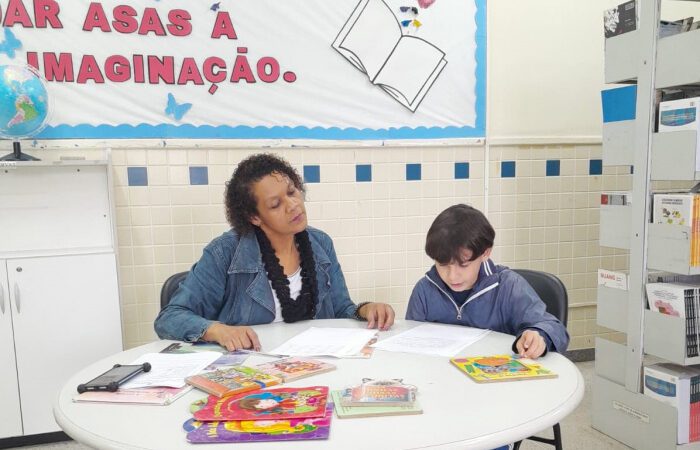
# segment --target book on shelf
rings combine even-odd
[[[637,23],[636,0],[631,0],[618,5],[614,8],[608,9],[604,11],[604,34],[605,38],[617,36],[632,31],[636,30]]]
[[[309,358],[293,357],[289,357],[270,362],[257,365],[257,369],[281,379],[286,383],[314,375],[328,372],[336,369],[335,365],[319,360]]]
[[[363,406],[344,406],[343,401],[344,394],[346,394],[346,390],[337,390],[331,392],[331,396],[338,418],[357,418],[381,416],[400,415],[409,415],[422,414],[422,409],[418,401],[414,401],[412,404],[399,406],[385,406],[381,405]]]
[[[208,393],[220,397],[229,396],[234,394],[246,392],[280,384],[283,381],[277,377],[261,371],[257,369],[244,366],[233,366],[229,367],[222,367],[213,371],[201,373],[187,378],[186,382],[191,385]]]
[[[305,418],[324,417],[326,413],[326,405],[328,397],[328,388],[324,386],[309,386],[311,387],[275,388],[238,394],[221,398],[210,395],[205,405],[193,414],[195,419],[201,421],[257,420],[271,420]]]
[[[179,388],[165,387],[148,387],[128,389],[120,389],[114,392],[102,391],[88,391],[73,397],[73,402],[112,403],[137,404],[166,406],[170,404],[191,390],[191,385]]]
[[[679,193],[657,193],[653,195],[652,222],[656,224],[671,225],[677,225],[689,228],[690,234],[689,265],[692,267],[700,266],[700,194],[685,192]]]
[[[363,379],[362,384],[348,388],[343,391],[340,399],[343,406],[353,407],[380,406],[410,406],[415,402],[416,394],[416,387],[404,384],[400,379],[383,380]]]
[[[345,23],[331,46],[360,71],[366,74],[370,82],[380,87],[403,106],[415,112],[447,63],[444,52],[432,43],[418,37],[403,34],[401,25],[389,6],[383,0],[361,0]]]
[[[326,403],[325,413],[322,417],[266,420],[221,421],[206,422],[190,419],[184,423],[183,427],[187,433],[187,441],[194,444],[207,443],[234,443],[257,442],[328,439],[330,432],[330,427],[333,414],[333,403]]]
[[[549,378],[557,378],[557,374],[530,359],[521,358],[517,355],[493,355],[489,356],[477,356],[453,358],[449,360],[460,370],[476,382],[481,383]]]
[[[700,97],[691,97],[665,101],[660,102],[658,116],[658,133],[690,130],[696,132],[696,139],[695,152],[696,158],[695,171],[700,171]]]
[[[649,310],[684,320],[686,339],[686,357],[700,356],[700,286],[681,283],[646,283],[646,290]]]
[[[677,428],[677,444],[684,444],[700,440],[700,369],[692,366],[684,366],[668,363],[660,363],[644,367],[644,381],[643,393],[647,396],[668,404],[676,408],[678,413]]]

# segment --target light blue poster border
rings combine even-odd
[[[381,128],[377,129],[302,127],[294,127],[204,126],[162,124],[158,125],[125,125],[111,126],[107,125],[47,126],[35,139],[223,139],[306,139],[329,140],[388,140],[474,138],[485,137],[486,99],[486,0],[474,0],[476,7],[476,31],[475,35],[476,51],[476,70],[475,101],[476,117],[475,126]]]

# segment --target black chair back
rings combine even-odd
[[[560,279],[552,274],[545,272],[527,269],[514,269],[512,270],[522,276],[532,287],[545,304],[547,312],[558,318],[566,327],[568,316],[568,296],[566,288]]]
[[[167,305],[180,284],[185,278],[188,275],[189,271],[185,271],[170,276],[164,283],[161,290],[160,298],[160,302],[161,310]]]

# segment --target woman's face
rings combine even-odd
[[[268,237],[293,235],[302,231],[307,227],[307,220],[302,192],[298,189],[290,179],[284,175],[275,172],[262,178],[252,186],[252,192],[257,203],[257,215],[251,219],[251,223],[260,227]]]

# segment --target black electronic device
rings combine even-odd
[[[149,372],[152,366],[148,363],[144,363],[139,365],[123,365],[117,364],[107,371],[86,383],[78,385],[77,390],[81,394],[88,391],[106,391],[113,392],[117,391],[120,385],[142,372]]]

